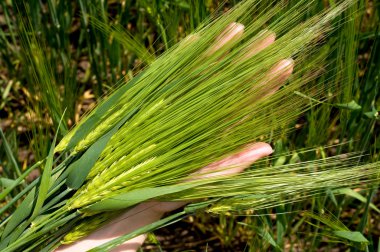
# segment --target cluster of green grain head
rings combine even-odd
[[[69,147],[76,153],[82,152],[103,136],[113,130],[112,135],[87,177],[87,181],[67,204],[70,209],[81,208],[112,196],[145,187],[163,186],[180,182],[189,174],[200,168],[237,150],[246,144],[270,136],[275,136],[278,129],[285,127],[304,110],[309,100],[295,96],[294,92],[316,77],[312,73],[316,71],[322,63],[320,55],[315,58],[315,53],[320,51],[315,46],[329,31],[328,23],[344,9],[343,5],[300,24],[299,13],[307,9],[307,4],[301,3],[289,11],[283,13],[281,4],[272,6],[260,14],[255,12],[256,1],[245,1],[235,9],[219,18],[212,23],[200,29],[160,57],[148,68],[129,83],[127,83],[91,113],[57,146],[56,151],[65,150],[84,125],[93,118],[100,118],[88,134]],[[293,66],[274,71],[280,61],[294,59],[296,66],[290,83],[284,83],[283,74],[292,70]],[[314,87],[311,96],[319,96],[323,91],[322,87]],[[276,40],[266,48],[261,48],[264,41],[273,40],[276,35]],[[108,103],[114,96],[118,96],[113,104]]]

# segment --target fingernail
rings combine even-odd
[[[247,49],[247,53],[245,54],[243,58],[248,58],[252,57],[257,54],[263,50],[267,47],[274,43],[276,38],[276,34],[274,32],[266,30],[265,30],[261,32],[258,39],[251,44]]]
[[[244,31],[244,26],[243,24],[234,22],[234,23],[229,24],[223,32],[217,37],[216,41],[216,45],[212,48],[210,53],[214,53],[215,52],[230,42],[234,42],[236,40],[241,37]]]
[[[269,40],[273,42],[275,41],[276,37],[276,33],[272,31],[268,30],[264,29],[266,30],[264,30],[260,33],[259,37],[264,37],[264,40],[268,39]]]
[[[273,153],[274,151],[270,145],[266,143],[256,143],[247,148],[244,154],[244,158],[251,159],[257,159],[257,157],[264,157],[269,155]]]
[[[226,36],[230,36],[234,37],[234,36],[238,35],[244,31],[245,26],[243,24],[235,22],[229,24],[225,30],[224,34],[222,35]]]
[[[278,71],[289,70],[293,70],[294,64],[294,60],[291,58],[287,58],[289,59],[282,60],[278,63],[277,68],[278,66]]]

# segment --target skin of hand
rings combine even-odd
[[[187,204],[189,202],[168,202],[148,201],[140,204],[129,210],[86,237],[72,244],[59,247],[55,252],[78,252],[85,251],[103,244],[111,240],[145,226],[161,219],[164,214],[179,208]],[[199,179],[217,176],[231,176],[239,173],[250,166],[254,162],[261,158],[270,155],[273,151],[270,145],[266,143],[260,142],[248,145],[238,153],[204,167],[197,172],[193,174],[193,178]],[[274,93],[289,77],[293,70],[294,63],[292,59],[284,59],[279,62],[269,70],[266,82],[276,81],[276,88],[272,88],[267,91],[266,96]],[[237,23],[231,23],[217,39],[215,45],[210,48],[209,53],[214,53],[226,44],[232,41],[235,41],[242,36],[244,29],[244,25]],[[250,57],[264,49],[270,45],[275,41],[275,34],[270,32],[269,36],[252,44],[247,51],[245,57]],[[111,251],[116,252],[134,252],[141,246],[146,237],[144,234],[127,241]]]

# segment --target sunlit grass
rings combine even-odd
[[[295,57],[296,68],[289,87],[285,87],[267,102],[258,100],[254,105],[268,108],[270,102],[272,109],[257,112],[255,124],[242,125],[221,148],[220,143],[207,144],[207,152],[190,156],[197,148],[172,156],[171,162],[178,160],[177,166],[187,163],[193,164],[184,170],[177,169],[166,177],[142,177],[137,185],[132,183],[132,190],[151,185],[158,186],[162,180],[165,186],[175,184],[192,171],[235,150],[244,144],[253,140],[275,141],[276,155],[273,164],[285,174],[293,162],[313,160],[347,152],[354,152],[371,154],[360,158],[363,163],[378,159],[378,133],[377,124],[379,60],[375,56],[379,49],[376,26],[378,15],[375,7],[371,16],[363,16],[364,1],[359,1],[351,6],[329,26],[312,35],[315,39],[304,34],[299,22],[313,16],[326,6],[318,1],[311,3],[300,12],[286,12],[290,6],[297,5],[298,1],[290,1],[289,5],[278,12],[264,1],[256,3],[256,13],[262,13],[262,19],[251,23],[249,14],[238,20],[233,15],[218,23],[217,29],[205,36],[200,29],[194,32],[201,35],[198,43],[182,42],[183,47],[174,44],[193,30],[217,5],[202,2],[180,3],[167,6],[159,0],[156,6],[146,1],[139,2],[135,7],[149,10],[138,16],[129,16],[128,8],[110,4],[109,9],[118,9],[114,22],[125,26],[130,21],[136,26],[128,36],[124,37],[118,27],[100,26],[109,16],[108,9],[80,1],[74,4],[81,12],[82,16],[76,16],[69,7],[49,2],[52,12],[48,19],[52,26],[44,26],[45,17],[39,14],[40,7],[38,1],[31,1],[25,13],[30,13],[30,23],[38,39],[47,50],[33,50],[36,57],[27,59],[28,50],[23,51],[24,55],[13,47],[18,44],[17,25],[10,20],[1,40],[5,47],[13,50],[2,51],[2,62],[7,62],[9,70],[14,58],[40,71],[32,75],[28,67],[8,71],[19,71],[21,77],[38,98],[30,101],[33,107],[40,107],[41,115],[47,112],[53,120],[53,125],[57,126],[64,108],[68,108],[64,124],[73,119],[78,96],[84,89],[77,80],[76,65],[85,54],[91,65],[91,75],[95,77],[88,84],[99,98],[125,74],[125,70],[134,69],[141,72],[141,67],[151,62],[152,57],[147,55],[166,53],[143,72],[144,79],[131,91],[120,100],[102,113],[101,121],[91,124],[91,128],[67,148],[70,138],[76,131],[66,136],[59,149],[79,155],[114,126],[111,115],[118,111],[122,115],[137,107],[138,101],[147,98],[153,107],[139,106],[140,114],[155,115],[148,125],[142,123],[146,117],[130,117],[132,127],[120,128],[120,137],[114,136],[90,175],[90,179],[123,157],[123,153],[114,153],[115,148],[130,148],[124,152],[144,153],[136,163],[157,159],[166,148],[170,149],[170,134],[189,127],[181,124],[184,118],[202,110],[188,110],[183,115],[174,113],[181,104],[174,101],[182,94],[175,90],[152,97],[147,96],[149,89],[145,89],[144,83],[155,83],[154,88],[161,88],[177,79],[187,85],[187,89],[204,97],[202,88],[197,89],[199,82],[204,80],[209,87],[235,76],[237,85],[242,79],[236,73],[250,73],[255,79],[252,83],[260,83],[263,69],[267,70],[281,58]],[[367,226],[366,236],[370,242],[367,246],[370,250],[376,242],[371,236],[371,228],[367,221],[373,210],[368,204],[377,190],[374,186],[358,204],[352,205],[352,194],[344,198],[333,191],[322,191],[307,203],[293,201],[288,205],[286,201],[264,202],[262,206],[273,210],[257,210],[258,214],[266,211],[281,212],[297,212],[306,208],[319,213],[326,208],[338,218],[348,209],[355,207],[362,217],[359,227],[349,223],[354,229],[363,232]],[[189,61],[196,51],[203,52],[223,29],[232,21],[239,21],[246,25],[245,34],[240,43],[212,56]],[[304,226],[305,218],[296,223],[291,214],[279,217],[272,223],[250,225],[262,237],[272,224],[279,229],[271,235],[275,242],[268,242],[272,246],[284,246],[284,239]],[[250,60],[234,61],[264,26],[278,35],[278,41],[268,50]],[[306,248],[315,249],[321,245],[319,226],[311,226],[297,240],[289,243],[305,242]],[[166,129],[156,132],[157,126],[153,122],[160,120],[161,110],[169,107],[173,108],[173,116],[180,116],[168,123],[172,131]],[[212,196],[216,193],[215,188],[206,185],[178,199],[195,199]],[[301,86],[305,88],[303,92],[309,96],[330,98],[323,106],[301,97],[288,98],[289,94]],[[64,21],[67,14],[80,25],[74,33],[79,35],[76,51],[70,50],[69,29],[71,22]],[[232,199],[238,206],[241,198],[228,198],[213,207],[215,212],[225,212],[225,206],[233,206]],[[353,99],[363,108],[356,110],[343,110],[331,105],[348,103]],[[47,155],[49,147],[39,130],[35,130],[34,141],[40,142],[41,150]],[[225,116],[238,112],[243,119],[249,108],[242,109],[243,101],[225,112]],[[157,146],[155,142],[146,142],[152,132],[167,140]],[[134,137],[139,133],[146,137],[130,142],[119,139],[125,134]],[[149,53],[139,50],[133,51],[130,41],[146,46]],[[317,149],[320,145],[349,142],[329,149]],[[297,150],[306,146],[317,148],[315,152],[301,153]],[[269,120],[272,128],[277,126],[277,132],[258,126]],[[248,128],[258,129],[248,138],[241,138]],[[310,106],[311,110],[295,124],[294,120]],[[228,50],[232,52],[216,64],[211,64]],[[144,21],[149,20],[149,28],[153,36],[145,33]],[[8,162],[4,167],[11,172],[9,178],[17,178]],[[164,58],[171,54],[176,55],[168,65]],[[281,16],[280,21],[267,27],[267,23]],[[245,188],[233,187],[232,196]],[[262,66],[255,68],[254,60],[262,60]],[[265,239],[257,247],[266,247],[269,239]],[[287,43],[291,37],[299,38],[298,42]],[[243,201],[246,205],[240,209],[252,208],[248,201]],[[214,107],[215,115],[222,116],[218,107]],[[279,52],[277,56],[265,59],[275,51]],[[201,141],[214,139],[211,133]],[[183,32],[177,33],[178,24],[182,25]],[[232,185],[239,182],[238,178],[231,178]],[[65,198],[71,191],[60,191]],[[141,150],[137,149],[140,143],[146,143]],[[288,106],[298,107],[290,113]],[[210,153],[214,154],[213,158],[204,160]],[[340,29],[330,30],[335,24]],[[25,183],[17,188],[28,188]],[[294,126],[296,130],[283,130]],[[163,155],[160,161],[171,156]],[[8,199],[18,194],[12,192]],[[113,31],[121,36],[112,36]],[[51,69],[42,68],[49,64]],[[311,76],[310,71],[319,73]],[[158,70],[163,76],[156,76]],[[83,120],[77,129],[87,121]],[[314,50],[316,43],[321,46]],[[133,59],[138,59],[137,67]],[[251,84],[247,82],[246,91]],[[167,165],[167,170],[174,168]],[[254,170],[248,174],[255,175]],[[368,55],[359,59],[362,54]],[[206,128],[214,122],[210,121]],[[53,191],[48,195],[56,195]],[[0,225],[5,227],[6,221]]]

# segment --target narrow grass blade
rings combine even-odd
[[[14,185],[16,181],[13,179],[4,178],[0,178],[0,186],[5,188],[13,185],[13,183]]]
[[[342,104],[335,104],[335,107],[341,108],[349,110],[360,110],[362,107],[353,100],[348,103]]]
[[[13,180],[13,183],[10,184],[0,193],[0,200],[4,199],[8,194],[24,180],[33,170],[40,166],[43,162],[43,160],[36,163],[25,171],[25,172],[20,175],[17,179]],[[1,208],[0,211],[1,213]],[[9,181],[7,182],[9,183]]]
[[[41,179],[40,177],[39,177],[24,188],[21,192],[16,195],[8,202],[0,208],[0,215],[4,213],[9,207],[13,205],[20,199],[29,192],[35,188],[39,183]],[[59,173],[65,165],[66,163],[67,162],[71,160],[71,157],[69,157],[59,165],[53,170],[53,174]],[[44,160],[42,160],[33,165],[33,169],[34,169],[42,164],[43,164]],[[28,171],[27,169],[26,173]],[[53,187],[55,186],[54,184]]]
[[[15,157],[14,156],[11,149],[9,144],[4,134],[2,129],[0,127],[0,134],[4,148],[6,152],[8,158],[10,162],[13,166],[15,170],[17,177],[21,176],[21,169],[20,169]]]
[[[9,235],[13,233],[11,232],[30,215],[32,211],[33,203],[35,195],[35,190],[33,189],[18,207],[14,213],[13,213],[8,222],[5,228],[1,238],[2,242],[0,243],[3,243],[5,238]]]
[[[64,117],[64,112],[58,125],[57,131],[51,145],[50,149],[49,154],[46,159],[46,164],[45,164],[43,172],[41,176],[41,180],[38,189],[38,194],[32,215],[29,220],[32,220],[38,215],[41,208],[42,208],[43,204],[47,197],[49,189],[52,184],[52,177],[51,179],[52,174],[53,164],[54,154],[54,150],[59,130],[62,121]]]
[[[333,192],[337,192],[339,194],[344,194],[348,196],[352,197],[364,203],[368,202],[367,201],[367,199],[359,193],[349,188],[344,188],[336,190]],[[380,210],[377,206],[372,203],[370,203],[370,207],[378,213],[380,214]]]
[[[368,243],[368,241],[363,235],[363,234],[357,231],[334,231],[333,233],[339,237],[346,239],[353,242],[364,243]]]

